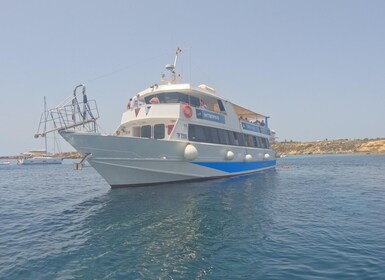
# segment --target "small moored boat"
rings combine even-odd
[[[23,165],[42,164],[62,164],[63,158],[54,156],[55,155],[50,155],[46,153],[37,153],[33,151],[27,153],[23,153],[19,159],[17,160],[17,164]]]

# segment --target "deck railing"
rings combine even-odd
[[[43,137],[47,134],[56,131],[68,129],[75,129],[80,131],[93,132],[97,132],[98,129],[96,121],[99,117],[97,105],[95,100],[88,100],[87,96],[85,93],[85,85],[80,85],[75,88],[74,93],[59,105],[51,109],[46,110],[42,113],[37,133],[35,135],[36,138],[40,136]],[[79,88],[83,88],[81,92],[78,91]],[[80,95],[83,98],[79,101]]]

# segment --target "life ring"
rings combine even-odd
[[[182,108],[183,112],[185,116],[185,117],[190,118],[192,117],[193,113],[191,106],[187,104],[184,104]]]
[[[117,130],[116,132],[116,136],[117,134],[119,137],[120,133],[120,130]]]

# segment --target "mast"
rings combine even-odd
[[[44,95],[44,132],[46,131],[47,123],[47,115],[46,102],[46,98]],[[47,138],[46,134],[44,134],[45,144],[45,152],[47,155]]]
[[[176,52],[174,62],[173,64],[167,64],[165,67],[167,71],[168,69],[171,73],[171,77],[169,79],[165,78],[165,74],[162,74],[161,79],[162,82],[166,82],[169,84],[174,84],[181,78],[179,74],[177,74],[176,69],[177,62],[179,54],[183,51],[178,47],[176,50]]]

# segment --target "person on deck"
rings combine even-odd
[[[159,98],[155,95],[155,96],[150,99],[150,103],[153,104],[159,104],[160,102]]]
[[[201,98],[200,100],[200,108],[208,109],[207,108],[207,106]]]
[[[132,98],[130,98],[127,105],[127,109],[130,109],[132,105]]]
[[[138,94],[136,95],[132,98],[131,106],[131,109],[139,108],[139,94]]]

